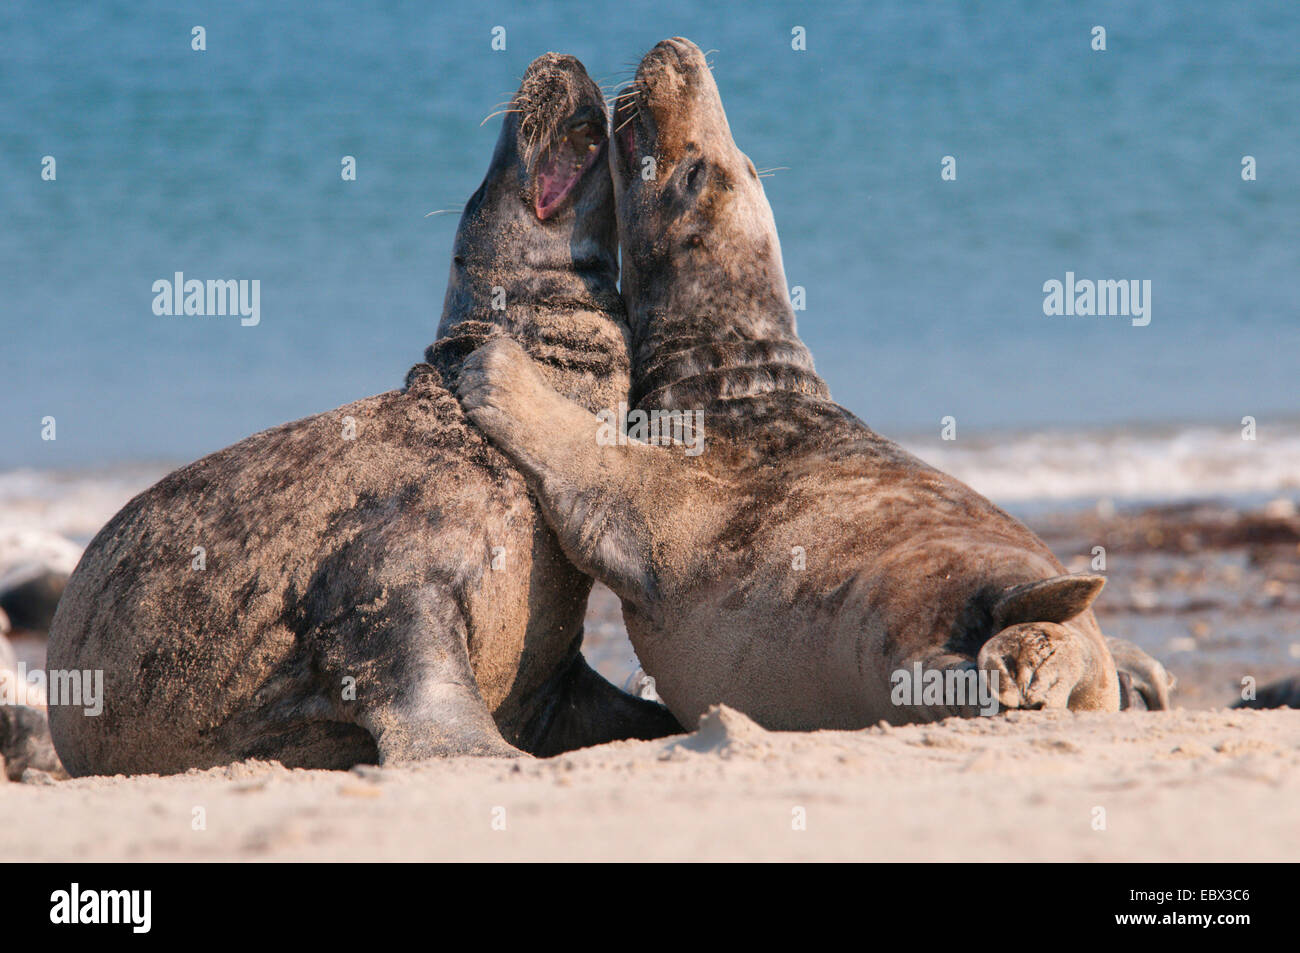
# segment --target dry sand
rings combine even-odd
[[[1114,714],[1026,713],[924,726],[806,734],[766,732],[738,713],[723,708],[706,716],[700,732],[675,739],[611,744],[544,761],[463,760],[396,769],[361,768],[350,772],[296,771],[254,762],[180,776],[116,778],[0,785],[0,860],[809,860],[1296,860],[1300,850],[1300,711],[1192,711]]]
[[[363,768],[352,772],[289,771],[271,764],[249,763],[176,777],[113,778],[52,782],[31,773],[24,783],[0,783],[0,860],[684,860],[1192,860],[1295,861],[1300,852],[1300,711],[1227,711],[1246,674],[1263,682],[1300,671],[1300,518],[1288,504],[1247,511],[1224,505],[1195,504],[1114,513],[1104,509],[1042,514],[1029,522],[1073,570],[1089,569],[1094,545],[1107,548],[1109,583],[1097,606],[1104,630],[1141,643],[1179,678],[1174,712],[1105,714],[1025,713],[912,727],[804,734],[766,732],[738,713],[722,710],[691,737],[601,746],[546,761],[453,761],[396,769]],[[587,617],[587,653],[596,669],[620,684],[635,666],[613,594],[598,587]],[[43,662],[43,641],[17,639],[18,655],[35,666]]]

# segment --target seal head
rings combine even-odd
[[[829,395],[796,331],[774,219],[755,166],[734,142],[717,87],[703,54],[691,41],[675,37],[657,44],[642,60],[633,82],[618,95],[613,124],[615,145],[610,155],[623,257],[622,289],[629,306],[633,348],[633,401],[641,406],[684,406],[722,397],[785,390],[817,396]]]
[[[603,96],[577,58],[550,52],[533,61],[509,105],[485,179],[466,204],[458,229],[437,342],[425,358],[453,381],[461,359],[492,335],[503,333],[518,340],[542,366],[549,383],[562,393],[588,405],[593,385],[599,392],[591,408],[610,406],[625,398],[626,350],[623,302],[617,293],[618,251],[611,182],[607,170],[607,125]],[[609,365],[613,354],[620,366]]]

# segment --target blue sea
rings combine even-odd
[[[881,432],[946,449],[993,447],[1008,493],[1084,496],[1105,492],[1111,451],[1151,465],[1132,489],[1157,494],[1166,480],[1213,481],[1223,460],[1236,466],[1229,488],[1267,493],[1300,480],[1300,8],[1298,2],[883,2],[864,5],[700,2],[347,3],[7,0],[0,11],[0,470],[13,474],[190,460],[267,427],[396,387],[436,331],[457,214],[427,215],[460,206],[482,179],[501,119],[481,120],[511,94],[529,60],[548,49],[574,53],[611,92],[659,38],[684,34],[707,50],[738,144],[765,170],[790,285],[804,289],[800,328],[836,398]],[[261,321],[154,315],[152,284],[179,271],[189,277],[259,279]],[[1150,281],[1149,325],[1121,317],[1044,315],[1044,282],[1077,278]],[[1263,471],[1241,453],[1241,419],[1250,415],[1275,451]],[[1164,447],[1200,447],[1175,480]],[[1015,486],[1049,458],[1058,461],[1040,484]],[[943,417],[956,419],[957,444],[938,444]],[[1090,476],[1077,473],[1081,443],[1093,448]],[[356,181],[341,179],[341,158],[356,157]],[[204,27],[207,50],[191,49],[193,27]],[[42,440],[44,417],[55,417],[57,440]],[[505,51],[492,50],[494,27],[505,27]],[[44,156],[55,158],[56,179],[42,179]],[[1243,180],[1243,156],[1253,156],[1256,179]],[[1105,27],[1106,50],[1093,50],[1095,26]],[[945,155],[954,159],[956,178],[941,177]]]

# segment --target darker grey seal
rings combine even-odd
[[[334,768],[453,755],[547,754],[624,737],[653,737],[680,730],[665,708],[623,694],[591,671],[580,654],[581,624],[591,581],[570,565],[539,515],[522,478],[466,421],[450,391],[464,355],[493,335],[510,335],[529,351],[550,385],[588,409],[605,406],[627,392],[624,310],[616,290],[616,245],[603,98],[576,58],[549,54],[531,64],[505,118],[488,173],[462,215],[438,339],[408,376],[405,387],[258,434],[175,472],[130,502],[90,543],[59,604],[48,645],[51,669],[103,669],[106,707],[97,719],[68,706],[50,709],[54,744],[72,775],[184,771],[249,758],[275,759],[289,766]]]
[[[1248,700],[1238,699],[1230,707],[1243,709],[1300,708],[1300,674],[1277,680],[1259,688],[1256,697]]]

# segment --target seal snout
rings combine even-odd
[[[684,37],[673,37],[661,41],[647,53],[642,62],[642,66],[665,68],[671,68],[680,74],[702,71],[708,72],[707,62],[703,53],[696,44]]]
[[[691,40],[675,37],[660,42],[643,57],[633,82],[618,94],[614,123],[620,170],[625,177],[634,170],[639,155],[654,155],[657,161],[675,162],[702,142],[730,142],[730,136],[718,91],[704,54]]]
[[[576,57],[548,52],[530,64],[515,100],[523,118],[520,124],[520,142],[532,179],[531,187],[534,211],[539,219],[546,220],[558,212],[586,174],[600,159],[607,135],[604,102],[599,90]]]

